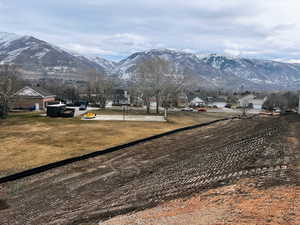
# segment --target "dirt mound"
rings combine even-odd
[[[154,208],[122,216],[118,216],[98,224],[105,225],[178,225],[184,224],[195,225],[211,225],[209,224],[219,225],[232,224],[237,225],[254,224],[259,225],[296,224],[300,224],[300,216],[299,197],[297,197],[297,187],[293,186],[282,186],[265,189],[256,187],[257,181],[254,179],[246,179],[241,180],[233,185],[212,189],[200,194],[197,194],[190,198],[173,200],[162,204]]]

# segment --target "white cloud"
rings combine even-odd
[[[272,60],[280,62],[291,63],[300,64],[300,59],[286,59],[279,58],[275,59]]]
[[[292,63],[300,63],[300,59],[290,59],[285,62]]]
[[[241,55],[241,51],[234,49],[225,49],[224,52],[226,54],[236,56],[240,56]]]
[[[300,2],[296,0],[274,0],[270,1],[254,0],[212,0],[208,1],[190,0],[100,0],[52,0],[38,1],[40,0],[15,1],[1,0],[0,7],[0,27],[4,31],[35,35],[39,38],[79,52],[83,54],[98,54],[103,56],[118,55],[122,57],[136,51],[145,50],[151,48],[169,48],[180,49],[195,53],[224,53],[234,55],[246,55],[251,57],[274,58],[288,58],[293,59],[300,57],[296,50],[300,48]],[[2,10],[1,6],[5,6],[6,10]]]

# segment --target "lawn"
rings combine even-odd
[[[0,149],[0,177],[9,174],[64,159],[85,154],[90,152],[125,143],[177,128],[205,122],[229,116],[229,114],[223,113],[201,113],[178,112],[174,113],[169,113],[168,122],[149,122],[115,121],[83,121],[77,118],[51,118],[43,117],[36,113],[16,113],[10,114],[8,118],[4,120],[0,120],[0,138],[1,142]],[[97,111],[98,114],[120,114],[122,111],[113,110]],[[129,114],[141,114],[141,112],[130,111]]]

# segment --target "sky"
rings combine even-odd
[[[0,31],[33,36],[64,48],[86,55],[98,56],[117,61],[126,57],[135,52],[152,49],[165,48],[174,49],[199,54],[215,53],[252,58],[270,59],[289,62],[300,62],[300,0],[176,0],[0,0]]]

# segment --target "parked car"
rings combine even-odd
[[[259,115],[270,116],[274,115],[273,114],[272,112],[268,111],[263,111],[259,113]]]
[[[232,108],[232,105],[231,104],[227,104],[226,103],[225,108]]]
[[[61,114],[61,117],[68,118],[74,117],[75,111],[75,110],[70,108],[66,108]]]
[[[83,104],[79,106],[79,110],[86,110],[87,109],[87,105],[85,104]]]
[[[279,113],[281,112],[281,110],[277,108],[274,110],[274,112]]]
[[[197,111],[200,112],[207,112],[206,108],[198,108]]]
[[[181,109],[181,111],[192,112],[196,112],[196,110],[192,108],[188,107],[184,107],[186,108]]]

